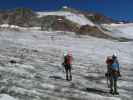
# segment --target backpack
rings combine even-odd
[[[113,64],[112,62],[111,69],[111,75],[114,77],[119,77],[120,73],[119,72],[119,63],[118,62],[114,62]]]
[[[112,57],[110,56],[108,56],[106,60],[106,64],[107,64],[111,65],[113,61]]]
[[[115,63],[117,62],[113,63],[112,62],[111,69],[117,71],[119,70],[119,63]]]
[[[64,58],[64,63],[67,64],[71,64],[72,62],[72,56],[68,55],[67,54]]]

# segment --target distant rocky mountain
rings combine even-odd
[[[41,25],[41,23],[40,18],[37,18],[37,16],[36,12],[33,12],[32,10],[24,8],[18,8],[14,10],[5,10],[7,11],[0,10],[0,24],[5,24],[3,23],[10,24],[14,24],[20,26],[34,26]],[[87,19],[91,20],[92,22],[97,24],[98,22],[98,24],[103,23],[107,23],[118,22],[116,21],[115,21],[112,19],[105,16],[101,14],[90,12],[81,11],[70,8],[69,8],[66,6],[63,7],[58,11],[69,12],[79,15],[80,14],[84,15]]]
[[[0,25],[5,24],[14,25],[22,27],[41,27],[39,28],[43,31],[47,30],[46,31],[52,30],[55,31],[67,31],[74,32],[78,34],[87,35],[103,38],[113,38],[109,35],[111,34],[108,32],[110,34],[106,34],[107,32],[102,31],[102,29],[107,29],[105,28],[101,28],[102,26],[102,24],[120,23],[121,22],[112,19],[101,14],[92,12],[87,12],[73,9],[66,6],[63,7],[57,11],[49,12],[35,12],[30,9],[22,8],[18,8],[14,10],[2,11],[1,9],[0,14]]]
[[[36,25],[38,20],[36,16],[36,13],[29,9],[23,8],[18,8],[14,10],[0,11],[0,24],[3,24],[16,25],[24,27],[24,26],[27,27],[35,26]]]
[[[104,24],[107,23],[105,24],[114,23],[119,23],[119,22],[115,20],[110,18],[98,13],[94,13],[84,12],[83,13],[86,17],[92,21],[97,24]]]
[[[68,11],[74,13],[82,14],[86,16],[84,17],[86,17],[90,20],[94,22],[100,24],[102,24],[105,23],[103,24],[108,23],[119,23],[119,21],[113,19],[102,14],[90,11],[85,11],[77,10],[72,8],[66,7],[68,6],[64,6],[59,10],[64,11]]]

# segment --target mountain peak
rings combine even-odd
[[[63,9],[67,9],[69,7],[65,5],[66,6],[62,6]]]

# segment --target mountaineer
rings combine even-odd
[[[71,72],[72,66],[72,54],[69,52],[65,53],[64,54],[64,59],[62,64],[65,69],[66,73],[66,80],[69,80],[67,81],[72,80],[72,76]]]
[[[113,54],[112,57],[107,57],[106,64],[107,62],[107,73],[105,74],[109,81],[110,81],[110,86],[109,84],[110,89],[110,93],[118,95],[119,93],[118,94],[117,83],[118,79],[121,75],[120,76],[119,63],[116,55]]]

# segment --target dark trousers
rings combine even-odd
[[[117,78],[112,76],[110,76],[110,91],[113,93],[117,93],[118,92],[117,89]]]
[[[71,65],[70,64],[66,64],[65,66],[66,76],[66,80],[72,80],[71,67]]]

